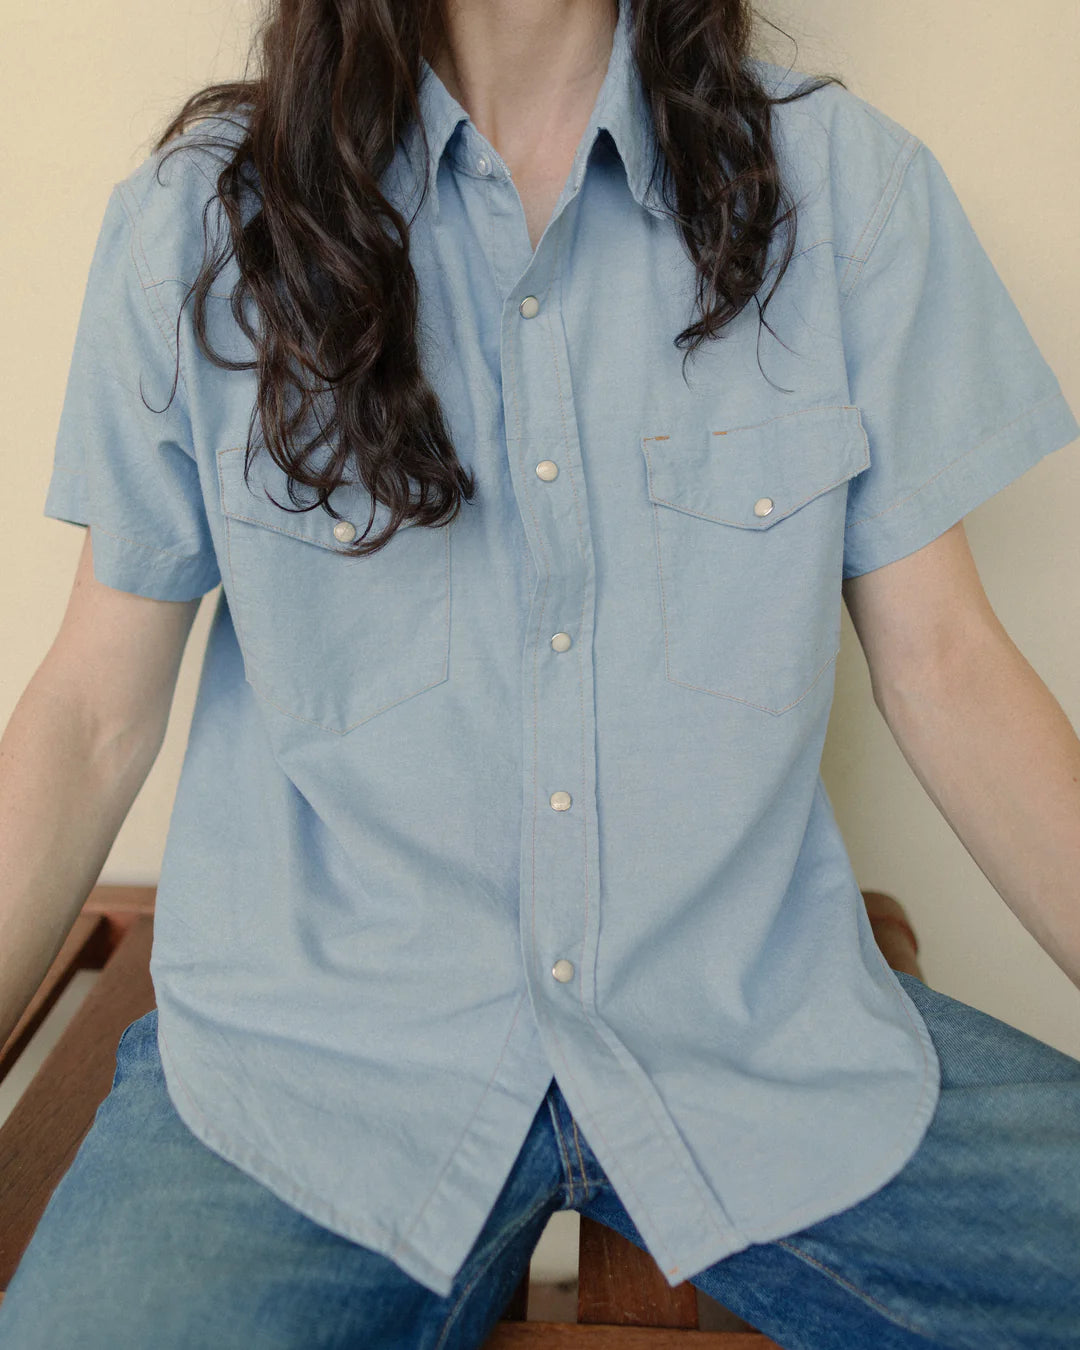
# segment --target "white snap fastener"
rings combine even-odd
[[[550,806],[557,811],[564,811],[569,809],[571,804],[571,797],[569,793],[565,791],[557,791],[550,795]]]
[[[338,541],[345,543],[351,542],[355,537],[357,532],[355,527],[351,522],[345,521],[338,521],[333,528],[333,534]]]
[[[477,158],[475,166],[478,173],[482,175],[488,174],[490,169],[490,163],[488,159],[485,155],[481,155]]]
[[[522,317],[527,318],[532,318],[539,312],[539,302],[535,296],[527,296],[521,302],[519,308]]]
[[[559,471],[556,462],[549,460],[543,460],[536,465],[535,471],[538,477],[544,481],[553,481],[557,476]]]
[[[771,513],[774,508],[774,503],[772,499],[764,497],[755,502],[754,511],[755,515],[762,517],[766,516]]]
[[[559,632],[554,635],[551,639],[551,647],[557,652],[564,652],[570,648],[572,644],[572,639],[567,633]]]
[[[565,983],[570,981],[574,975],[574,967],[572,963],[565,959],[561,959],[556,962],[552,968],[552,974],[557,981]]]

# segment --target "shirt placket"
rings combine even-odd
[[[507,463],[535,573],[521,658],[522,768],[519,928],[526,984],[541,1042],[567,1093],[574,1096],[607,1155],[605,1169],[619,1192],[632,1197],[640,1228],[672,1277],[680,1271],[670,1237],[685,1226],[716,1242],[717,1216],[706,1209],[698,1173],[645,1072],[597,1013],[595,979],[600,895],[593,646],[596,592],[596,567],[562,299],[586,163],[582,147],[535,252],[531,248],[522,205],[502,160],[470,124],[463,137],[464,161],[480,178],[487,213],[488,257],[500,296],[500,365]],[[653,1155],[659,1172],[655,1184],[637,1188],[624,1159]],[[636,1088],[641,1108],[628,1112],[620,1105]]]
[[[564,1017],[580,1018],[584,982],[590,982],[596,939],[598,865],[592,643],[595,595],[595,566],[568,351],[561,317],[558,261],[571,228],[572,200],[550,226],[533,258],[504,300],[501,337],[503,392],[509,468],[536,574],[522,655],[522,737],[523,793],[520,910],[522,951],[531,996],[541,1027]]]
[[[542,1027],[570,1003],[580,1009],[582,980],[589,977],[595,945],[597,870],[592,645],[595,591],[595,569],[567,343],[560,310],[560,263],[572,231],[582,167],[578,156],[538,246],[533,252],[520,199],[504,161],[470,123],[463,126],[459,167],[466,170],[484,206],[488,260],[501,297],[500,368],[508,469],[535,570],[522,659],[523,805],[521,847],[520,928],[524,964],[537,1021]]]

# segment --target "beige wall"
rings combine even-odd
[[[166,114],[197,84],[238,73],[251,8],[242,0],[165,5],[158,0],[59,0],[47,5],[1,0],[0,66],[8,109],[2,145],[6,208],[3,213],[0,288],[6,490],[0,510],[0,717],[4,721],[52,639],[65,604],[83,531],[41,516],[70,350],[91,251],[110,185],[139,163]],[[1080,414],[1080,268],[1076,260],[1080,211],[1080,104],[1074,83],[1080,19],[1076,0],[1038,0],[1026,6],[958,0],[879,6],[848,0],[775,0],[765,11],[799,40],[798,69],[839,73],[851,88],[923,138],[941,161],[1074,409]],[[845,613],[844,642],[823,772],[862,886],[892,891],[908,907],[920,935],[928,983],[1080,1058],[1080,993],[1013,917],[919,785],[872,704],[862,652]],[[1051,457],[967,517],[967,532],[987,592],[999,618],[1076,725],[1080,727],[1080,605],[1077,598],[1080,461],[1076,445]],[[205,599],[189,643],[166,745],[109,856],[104,881],[148,881],[157,876],[214,593]],[[773,59],[790,60],[790,44],[768,34]]]

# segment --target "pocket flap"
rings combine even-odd
[[[262,447],[253,459],[248,482],[244,480],[245,447],[230,447],[217,453],[222,512],[228,517],[264,527],[334,551],[348,552],[347,546],[365,530],[371,509],[371,493],[361,484],[343,484],[330,493],[329,502],[343,519],[355,527],[353,539],[338,540],[333,531],[338,521],[320,506],[304,511],[285,509],[291,507],[287,476]],[[368,538],[382,529],[389,518],[389,508],[379,502]],[[316,501],[314,489],[299,489],[300,502]],[[266,495],[267,491],[272,494],[279,506]]]
[[[748,529],[767,529],[827,491],[870,466],[869,446],[857,406],[833,406],[803,410],[751,425],[713,431],[694,428],[641,439],[647,467],[649,498],[655,503],[718,522]]]

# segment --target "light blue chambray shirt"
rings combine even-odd
[[[285,478],[261,452],[249,492],[241,477],[255,376],[213,367],[195,347],[189,304],[178,329],[182,381],[167,414],[147,412],[138,388],[159,408],[171,390],[177,308],[203,254],[201,213],[218,165],[205,151],[148,159],[112,190],[89,275],[44,514],[93,527],[95,573],[104,584],[145,596],[184,601],[221,585],[160,876],[152,966],[168,1092],[197,1138],[315,1221],[385,1255],[442,1296],[477,1238],[553,1076],[635,1224],[672,1285],[741,1248],[788,1234],[858,1202],[892,1179],[919,1146],[939,1098],[939,1066],[926,1025],[879,952],[819,770],[840,635],[842,581],[912,553],[1080,432],[1060,389],[928,147],[880,111],[837,86],[776,109],[780,163],[799,206],[797,254],[765,314],[782,341],[759,329],[755,304],[682,370],[673,337],[693,317],[694,269],[649,183],[654,134],[631,54],[625,0],[608,70],[566,184],[534,254],[508,167],[428,66],[421,92],[433,174],[411,233],[427,371],[479,493],[448,528],[406,528],[370,558],[346,558],[327,512],[289,513]],[[421,197],[419,129],[412,123],[383,183],[408,218]],[[219,350],[251,356],[228,310],[234,264],[216,282],[210,332]],[[333,495],[339,515],[363,530],[371,498],[352,484]],[[759,62],[768,82],[794,88],[803,76]]]

